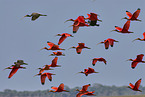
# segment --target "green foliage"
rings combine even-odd
[[[111,97],[119,97],[117,96],[122,97],[145,97],[145,96],[144,94],[145,94],[145,87],[140,86],[140,89],[144,92],[140,92],[134,91],[130,89],[125,86],[118,87],[114,86],[104,86],[100,84],[94,84],[88,88],[88,91],[95,91],[95,95],[98,97],[108,96]],[[2,92],[0,92],[0,97],[76,97],[76,94],[79,92],[74,90],[79,89],[81,89],[81,87],[76,87],[71,89],[67,86],[65,86],[65,89],[71,92],[54,93],[50,92],[47,92],[50,90],[46,90],[40,91],[41,90],[35,91],[18,91],[14,90],[6,89]],[[122,96],[124,95],[138,95],[136,96]],[[138,96],[143,94],[144,96],[140,96]],[[81,97],[85,97],[87,96],[83,96]]]

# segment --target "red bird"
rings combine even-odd
[[[94,58],[92,62],[92,65],[95,66],[96,62],[99,61],[104,62],[106,64],[107,64],[106,61],[107,62],[104,58],[100,57],[102,58]]]
[[[144,38],[142,39],[138,38],[132,41],[138,40],[143,41],[145,41],[145,32],[144,31],[143,36]]]
[[[26,69],[26,67],[22,67],[20,66],[18,67],[14,65],[15,66],[4,68],[7,69],[12,69],[8,77],[10,79],[18,70],[20,68]]]
[[[137,58],[133,60],[134,59],[129,59],[126,61],[133,61],[131,65],[131,68],[134,69],[137,65],[139,62],[145,63],[145,61],[142,61],[144,54],[139,54],[141,55],[137,55]]]
[[[60,87],[56,87],[52,86],[51,89],[54,89],[49,91],[50,92],[64,92],[62,91],[66,92],[70,92],[66,90],[64,90],[64,84],[62,83],[58,86]],[[56,91],[53,91],[54,90]]]
[[[55,52],[53,52],[53,54],[48,55],[50,56],[64,56],[66,55],[59,51]]]
[[[88,91],[87,90],[90,85],[89,83],[88,85],[84,85],[81,90],[76,89],[76,91],[80,91],[79,92],[76,96],[77,97],[81,97],[83,95],[95,95],[93,94],[95,91],[90,92]]]
[[[140,8],[138,8],[137,11],[136,10],[133,14],[128,11],[126,11],[126,15],[127,14],[129,18],[125,17],[121,19],[125,19],[133,21],[142,21],[138,19],[137,19],[140,13]]]
[[[116,31],[120,33],[135,33],[133,32],[128,31],[130,26],[130,20],[129,20],[124,24],[123,28],[121,28],[117,26],[115,26],[115,30],[113,30],[111,31]]]
[[[76,50],[77,54],[81,54],[82,49],[84,48],[91,49],[91,48],[85,46],[85,43],[78,43],[78,45],[79,46],[75,47],[74,46],[70,48],[75,48]]]
[[[89,26],[90,25],[86,24],[84,16],[79,16],[76,20],[70,19],[65,21],[65,22],[69,21],[73,21],[74,22],[72,26],[73,26],[73,33],[76,33],[78,31],[79,27]]]
[[[88,69],[84,69],[84,72],[82,71],[78,73],[82,73],[86,75],[87,76],[89,75],[87,74],[98,73],[100,72],[96,72],[93,68],[88,67]]]
[[[101,42],[96,45],[104,43],[105,47],[105,49],[108,49],[109,48],[109,44],[112,48],[114,44],[114,42],[120,42],[113,39],[109,38],[105,40],[103,41],[105,42]]]
[[[84,19],[89,19],[90,21],[89,22],[90,26],[99,26],[99,24],[97,24],[97,20],[98,21],[102,22],[102,20],[100,20],[96,17],[99,16],[95,13],[86,14],[89,15],[87,16],[89,17]]]
[[[44,85],[45,84],[45,80],[47,76],[50,82],[51,80],[52,82],[52,75],[56,75],[57,74],[48,73],[44,73],[42,74],[41,73],[37,74],[38,75],[42,75],[40,76],[41,80],[41,84]],[[35,76],[36,76],[36,75],[35,75]]]
[[[57,64],[58,57],[55,57],[52,61],[51,65],[47,65],[50,67],[60,67],[62,66],[58,65]]]
[[[39,73],[45,72],[43,71],[45,70],[53,70],[55,69],[51,69],[50,66],[46,65],[44,66],[46,67],[41,68],[37,68],[40,69]]]
[[[55,36],[61,36],[61,38],[59,40],[58,45],[59,45],[68,37],[74,37],[70,34],[66,33],[61,33],[63,34],[58,34]]]
[[[141,81],[143,79],[139,79],[135,84],[134,86],[132,83],[129,83],[128,89],[129,88],[135,91],[140,91],[141,92],[143,91],[139,90],[139,85],[140,87]]]
[[[51,42],[47,41],[47,44],[51,47],[49,48],[45,47],[39,50],[45,49],[48,50],[66,50],[64,49],[59,48],[59,45],[57,45]]]

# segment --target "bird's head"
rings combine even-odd
[[[61,34],[57,34],[56,36],[63,36]]]
[[[70,47],[69,49],[73,48],[77,48],[73,46],[74,47]]]
[[[64,22],[65,23],[69,21],[75,21],[73,19],[69,19]]]
[[[129,59],[126,61],[133,61],[133,59]]]
[[[136,40],[142,40],[139,38],[135,39],[131,42],[134,42]]]
[[[47,49],[49,48],[45,47],[39,50]]]
[[[31,17],[31,15],[26,15],[23,17]]]
[[[125,17],[120,20],[125,19],[129,19],[126,17]]]

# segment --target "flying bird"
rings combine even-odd
[[[66,50],[58,47],[60,46],[58,45],[57,45],[51,42],[47,41],[47,44],[51,47],[49,48],[45,47],[39,50],[45,49],[48,50]]]
[[[92,49],[86,46],[85,47],[85,43],[78,43],[78,46],[76,47],[72,46],[74,47],[70,47],[73,48],[75,48],[77,53],[77,54],[81,54],[82,49],[87,48],[88,49]],[[70,49],[71,48],[69,48],[69,49]]]
[[[84,85],[81,90],[76,89],[76,91],[79,91],[79,93],[77,93],[76,97],[81,97],[83,95],[89,95],[90,96],[95,94],[92,94],[96,91],[90,91],[92,92],[87,91],[88,87],[92,84],[87,84],[89,85]]]
[[[88,21],[89,25],[92,26],[99,26],[99,24],[97,24],[97,20],[98,21],[102,22],[102,20],[99,20],[97,16],[99,16],[95,13],[86,14],[89,15],[87,16],[89,17],[84,19],[89,19],[91,21]]]
[[[123,28],[116,26],[115,25],[115,30],[113,30],[110,32],[115,31],[121,33],[125,34],[123,33],[129,33],[127,34],[131,33],[135,33],[134,32],[128,31],[130,26],[130,20],[129,20],[124,24]]]
[[[56,75],[57,74],[47,73],[42,73],[44,74],[41,73],[37,74],[38,75],[40,75],[41,80],[41,84],[44,85],[45,83],[46,76],[49,80],[50,81],[52,81],[52,75]],[[35,76],[36,76],[36,75],[35,75]]]
[[[52,61],[51,65],[47,65],[50,67],[60,67],[62,66],[58,65],[57,64],[58,57],[55,57]]]
[[[51,89],[54,89],[49,91],[50,92],[70,92],[66,90],[64,90],[64,84],[62,83],[58,86],[60,87],[56,87],[52,86]],[[54,90],[56,91],[53,91]]]
[[[18,66],[20,67],[15,66],[4,68],[7,69],[12,69],[8,77],[10,79],[18,70],[20,68],[26,69],[26,67]]]
[[[143,41],[145,41],[145,31],[143,34],[143,39],[139,38],[138,38],[132,41],[138,40]]]
[[[55,69],[51,69],[50,66],[46,65],[42,68],[37,68],[40,69],[39,73],[45,72],[43,71],[45,70],[53,70]]]
[[[134,86],[132,83],[129,83],[128,89],[129,88],[135,91],[140,91],[141,92],[143,91],[139,90],[139,85],[140,87],[141,81],[143,79],[139,79],[135,84]]]
[[[25,64],[23,60],[17,60],[17,62],[14,62],[15,66],[19,67],[21,65],[28,65],[26,62]],[[13,64],[12,66],[14,66]]]
[[[64,56],[66,55],[59,51],[55,52],[53,52],[53,54],[48,55],[50,56]]]
[[[61,36],[59,40],[58,45],[59,45],[68,37],[74,37],[70,34],[66,33],[61,33],[63,34],[58,34],[55,36]]]
[[[145,61],[142,61],[144,54],[139,54],[141,55],[137,55],[137,58],[133,60],[134,59],[129,59],[126,61],[132,61],[131,66],[132,69],[134,69],[137,65],[139,62],[144,63],[145,63]]]
[[[98,73],[100,72],[96,72],[93,68],[88,67],[88,69],[83,69],[85,70],[78,73],[82,73],[86,75],[87,76],[89,75],[87,74]]]
[[[92,64],[94,67],[97,61],[104,62],[106,65],[107,63],[107,62],[104,58],[100,57],[102,58],[93,58]]]
[[[42,16],[46,16],[48,15],[44,15],[39,13],[33,13],[30,15],[26,15],[23,17],[32,17],[31,20],[33,21],[37,19],[38,17]]]
[[[137,19],[140,13],[140,8],[138,8],[133,14],[128,11],[126,11],[126,13],[129,18],[125,17],[121,19],[125,19],[133,21],[142,21],[138,19]]]
[[[109,48],[109,44],[112,48],[114,46],[114,42],[120,42],[118,41],[117,41],[111,38],[109,38],[105,40],[103,41],[105,42],[101,42],[96,45],[104,43],[105,47],[105,49],[108,49]]]
[[[76,33],[78,31],[79,27],[89,26],[85,20],[84,16],[78,16],[78,18],[74,20],[72,19],[66,20],[65,22],[69,21],[73,21],[74,22],[72,26],[73,26],[73,33]]]

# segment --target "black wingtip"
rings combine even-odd
[[[132,69],[135,69],[135,67],[132,67]]]
[[[44,85],[44,83],[41,84]]]
[[[95,66],[95,64],[91,64],[94,66]]]
[[[76,33],[76,31],[73,31],[73,33]]]

